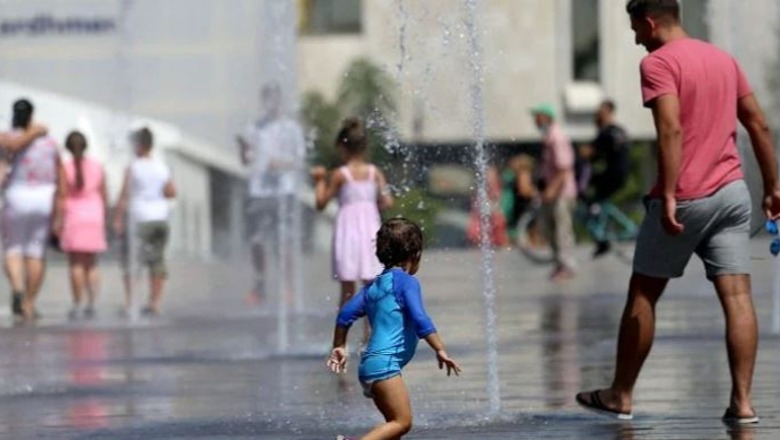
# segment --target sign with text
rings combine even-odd
[[[48,14],[40,14],[27,18],[8,18],[0,19],[0,37],[5,38],[28,36],[36,37],[47,36],[90,35],[113,33],[117,31],[118,25],[114,18],[106,17],[97,17],[75,16],[59,17]]]

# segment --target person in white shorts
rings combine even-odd
[[[166,164],[151,157],[153,142],[152,132],[147,128],[142,128],[132,134],[131,138],[135,148],[136,157],[127,169],[114,219],[114,231],[119,235],[125,235],[123,254],[124,277],[126,293],[126,312],[131,310],[133,297],[131,265],[136,264],[148,268],[150,281],[150,296],[148,304],[142,311],[145,315],[159,316],[164,285],[168,275],[165,260],[165,249],[169,236],[169,199],[176,197],[176,190],[172,180],[170,170]],[[135,237],[132,237],[125,233],[126,226],[125,221],[133,223]],[[138,261],[130,261],[131,257]]]
[[[55,194],[59,186],[59,164],[60,160],[57,143],[49,136],[40,136],[24,148],[19,148],[14,151],[6,148],[6,153],[10,154],[10,169],[4,183],[2,219],[2,238],[5,269],[12,291],[12,311],[14,315],[32,319],[40,316],[35,308],[35,300],[41,286],[45,272],[45,255],[52,229],[51,221]],[[40,130],[31,124],[34,107],[27,99],[20,99],[13,104],[13,128],[19,137],[31,130]]]

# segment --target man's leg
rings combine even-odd
[[[249,294],[246,300],[249,303],[254,304],[263,300],[266,294],[267,288],[265,280],[265,246],[258,242],[253,242],[251,248],[251,253],[254,278],[251,292]]]
[[[268,268],[270,252],[276,249],[275,245],[277,237],[275,227],[276,204],[266,198],[253,198],[249,203],[247,218],[249,225],[249,238],[251,245],[251,254],[254,278],[251,290],[245,299],[245,304],[256,305],[265,301],[270,287],[268,280],[269,276]]]
[[[651,349],[654,337],[655,321],[655,306],[668,283],[668,279],[650,277],[634,273],[630,281],[628,299],[622,316],[617,349],[616,365],[612,385],[607,389],[597,391],[600,399],[607,408],[623,413],[631,413],[633,389],[643,364]],[[587,393],[580,393],[579,397],[587,402],[592,402],[594,397]]]
[[[555,245],[553,248],[556,252],[557,273],[553,275],[553,279],[565,279],[573,276],[576,268],[576,263],[573,256],[574,244],[573,220],[572,218],[575,201],[571,200],[559,199],[554,203],[553,208],[554,240]]]
[[[751,284],[749,275],[725,275],[714,277],[713,281],[726,318],[726,342],[732,381],[732,388],[730,402],[730,408],[740,417],[755,416],[751,400],[751,390],[752,380],[756,358],[758,341],[758,330],[756,316],[751,294]]]

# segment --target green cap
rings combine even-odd
[[[548,103],[541,103],[531,108],[531,115],[535,115],[539,114],[547,116],[554,120],[555,116],[555,111],[552,105]]]

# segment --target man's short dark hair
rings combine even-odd
[[[605,99],[607,100],[602,101],[601,106],[607,108],[610,112],[614,113],[616,110],[616,105],[614,101],[610,99]]]
[[[149,148],[153,147],[153,135],[150,129],[146,127],[137,130],[132,133],[131,138],[134,144]]]
[[[381,227],[377,234],[376,249],[376,254],[380,262],[387,268],[399,266],[410,261],[421,254],[423,247],[423,236],[421,228],[413,222],[404,218],[398,217],[386,221]]]
[[[678,0],[629,0],[626,6],[626,10],[632,19],[643,19],[649,17],[657,19],[660,18],[671,18],[679,22],[680,14],[680,8]]]

